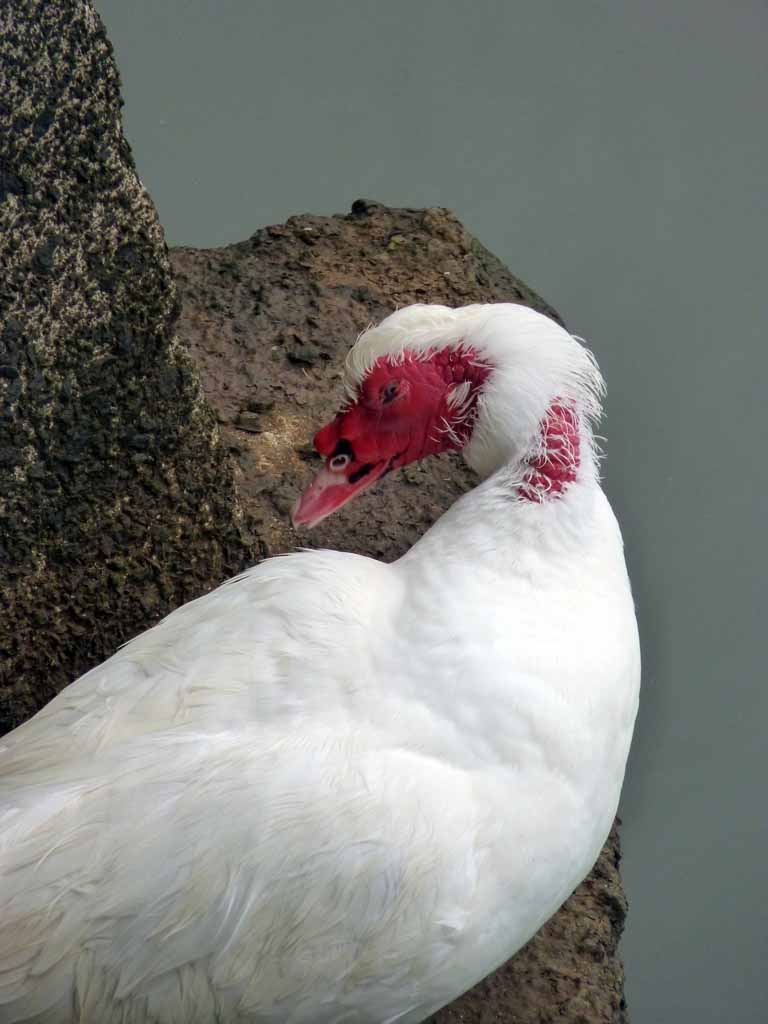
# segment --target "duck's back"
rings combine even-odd
[[[67,690],[6,742],[2,755],[0,867],[0,1022],[183,1024],[285,1024],[416,1024],[518,949],[587,872],[611,821],[626,751],[609,749],[617,726],[631,730],[632,680],[619,678],[616,709],[609,695],[612,673],[634,672],[630,649],[624,667],[603,658],[588,605],[621,598],[620,622],[632,614],[623,566],[583,585],[579,601],[548,598],[563,591],[557,576],[499,552],[482,524],[482,497],[467,497],[401,561],[390,567],[355,556],[321,552],[272,560],[173,614]],[[461,559],[450,555],[466,522],[478,544]],[[583,631],[580,657],[568,655],[573,629]],[[592,556],[588,547],[578,554],[577,574]],[[585,688],[568,696],[569,664],[574,681]]]
[[[478,877],[471,853],[473,787],[450,766],[401,748],[399,735],[380,721],[378,696],[401,681],[381,678],[376,657],[402,599],[402,583],[391,568],[354,556],[323,552],[271,561],[178,611],[60,694],[46,709],[0,744],[0,1022],[172,1022],[249,1021],[311,1023],[419,1019],[443,998],[433,990],[462,938]]]

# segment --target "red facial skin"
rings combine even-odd
[[[580,459],[579,421],[574,407],[557,400],[551,406],[541,425],[541,445],[539,453],[525,460],[529,470],[518,492],[520,497],[532,501],[541,502],[547,498],[560,495],[576,480]]]
[[[293,512],[294,525],[313,526],[391,470],[433,454],[461,448],[469,438],[475,415],[478,394],[490,371],[471,348],[449,347],[429,354],[427,358],[417,357],[407,349],[402,359],[380,358],[361,384],[356,401],[341,412],[314,436],[315,449],[326,459],[325,467],[301,496]],[[451,404],[453,390],[465,382],[471,386],[463,401]]]

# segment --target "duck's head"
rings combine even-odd
[[[553,401],[570,411],[594,414],[602,384],[596,367],[588,352],[554,321],[522,305],[499,304],[454,308],[432,305],[415,305],[401,309],[361,335],[346,358],[344,379],[348,402],[334,418],[314,436],[314,445],[326,464],[298,500],[293,512],[294,525],[315,525],[391,470],[434,454],[457,449],[482,477],[529,450]]]

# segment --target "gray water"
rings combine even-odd
[[[768,483],[763,396],[768,382],[766,353],[768,8],[765,2],[554,0],[385,0],[153,0],[97,0],[123,72],[126,132],[171,244],[213,246],[244,239],[258,227],[299,212],[344,213],[359,195],[393,205],[450,207],[479,238],[564,315],[573,331],[588,338],[608,379],[606,486],[623,525],[644,640],[644,693],[623,800],[624,874],[632,909],[624,946],[634,1024],[751,1024],[768,1019],[766,911],[768,856],[766,813],[765,526]]]

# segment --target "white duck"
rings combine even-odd
[[[0,1022],[101,1024],[415,1024],[471,986],[521,947],[589,872],[609,831],[617,806],[638,699],[638,639],[619,529],[598,482],[590,422],[597,413],[602,381],[590,354],[559,325],[523,306],[500,304],[455,309],[425,305],[402,309],[362,335],[346,360],[349,405],[315,439],[327,465],[297,504],[295,522],[315,522],[395,466],[446,448],[459,448],[485,481],[457,503],[405,556],[391,566],[346,553],[316,550],[269,560],[175,612],[62,692],[39,714],[0,742]]]

